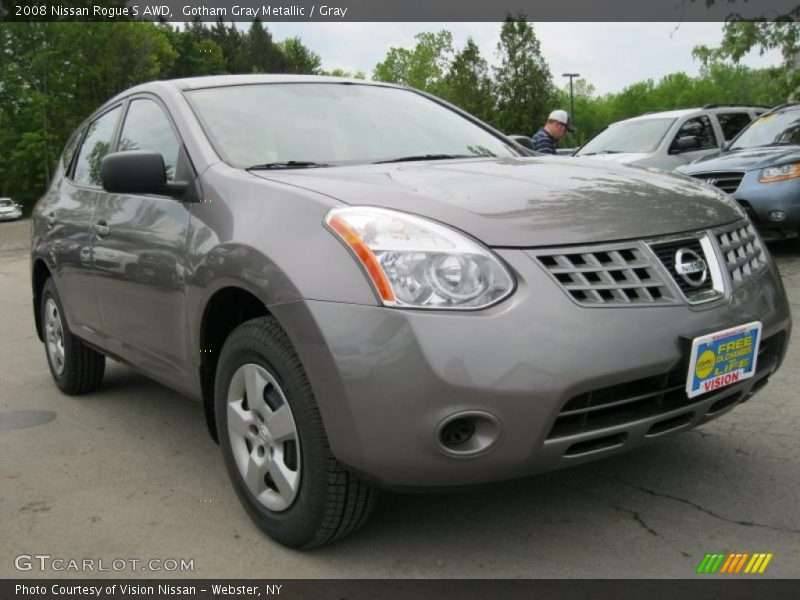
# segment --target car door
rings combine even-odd
[[[70,140],[63,157],[64,163],[61,167],[66,174],[59,182],[42,205],[41,210],[46,224],[45,245],[50,264],[54,269],[57,288],[69,322],[70,328],[82,337],[96,342],[100,337],[101,324],[92,277],[91,230],[93,215],[101,194],[99,171],[99,164],[111,146],[121,114],[121,105],[116,105],[96,118]],[[73,165],[72,156],[79,142]]]
[[[187,367],[185,337],[185,245],[190,215],[188,205],[169,196],[116,194],[103,192],[94,216],[96,229],[93,250],[95,261],[95,286],[102,324],[115,353],[132,362],[155,377],[175,381],[176,373],[185,374]],[[172,122],[162,104],[154,96],[140,96],[129,100],[119,136],[117,151],[146,150],[158,152],[164,157],[168,182],[194,178],[191,166]]]
[[[681,125],[671,141],[668,150],[669,163],[668,169],[673,169],[683,164],[687,164],[708,154],[721,151],[721,144],[710,118],[706,114],[688,119]],[[699,142],[699,147],[686,151],[679,151],[676,140],[687,136],[696,136]]]

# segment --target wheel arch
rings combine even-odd
[[[31,275],[32,285],[32,302],[34,315],[34,319],[37,335],[40,341],[44,342],[41,319],[41,300],[44,286],[47,280],[52,274],[44,259],[38,257],[34,262]]]
[[[258,317],[271,315],[266,303],[255,293],[239,285],[229,284],[214,291],[205,302],[200,319],[198,337],[200,358],[199,363],[199,379],[205,418],[209,433],[215,442],[219,442],[214,413],[214,385],[218,360],[223,344],[234,329],[245,322]]]

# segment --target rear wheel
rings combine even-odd
[[[374,506],[377,492],[346,469],[331,453],[320,414],[303,368],[286,334],[272,317],[263,317],[244,323],[232,332],[222,349],[217,370],[215,397],[216,422],[225,463],[236,492],[253,521],[272,538],[288,547],[309,548],[332,542],[355,530],[367,520]]]
[[[43,289],[41,309],[42,313],[42,323],[47,361],[52,375],[58,387],[66,394],[77,395],[94,391],[101,385],[105,366],[105,357],[89,347],[71,333],[66,322],[63,309],[52,278],[46,281]]]

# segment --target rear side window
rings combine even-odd
[[[169,120],[156,102],[145,99],[137,99],[130,103],[120,139],[118,151],[145,150],[157,152],[163,156],[166,169],[167,181],[174,182],[176,177],[180,145],[170,125]]]
[[[84,129],[82,128],[73,133],[66,145],[62,157],[62,167],[65,173],[67,172],[71,163],[78,145],[82,137]]]
[[[716,115],[723,133],[725,141],[728,141],[734,138],[751,120],[750,115],[746,113],[725,113]]]
[[[109,152],[114,132],[120,113],[120,106],[106,113],[90,124],[84,141],[79,152],[73,179],[77,184],[96,186],[101,186],[100,171],[100,164],[104,156]]]
[[[705,116],[701,116],[688,120],[681,126],[672,142],[672,148],[677,147],[677,140],[686,136],[694,136],[698,138],[699,146],[693,150],[718,149],[718,143],[709,117]]]

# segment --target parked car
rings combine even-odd
[[[144,83],[109,100],[79,127],[66,146],[54,179],[33,212],[32,290],[35,322],[55,384],[68,395],[100,388],[108,355],[202,403],[210,432],[219,442],[231,481],[247,513],[261,529],[284,545],[306,548],[333,541],[357,529],[371,513],[378,489],[438,488],[517,478],[617,454],[714,419],[752,396],[780,366],[790,337],[790,309],[775,264],[742,210],[722,191],[681,176],[573,158],[523,156],[518,146],[486,124],[425,93],[386,84],[318,77],[246,75]],[[91,249],[141,256],[139,263],[180,275],[169,284],[120,272],[110,276],[90,259],[59,261],[60,239],[81,239],[89,232]]]
[[[0,198],[0,221],[5,220],[16,220],[22,217],[22,207],[10,198]]]
[[[723,152],[718,152],[680,168],[679,172],[705,181],[732,195],[742,205],[758,228],[769,237],[784,237],[797,235],[800,228],[800,104],[789,104],[778,107],[755,120],[734,139]]]
[[[513,135],[509,135],[508,137],[522,146],[531,152],[531,155],[538,155],[534,150],[532,138],[528,136],[515,134]],[[576,152],[577,148],[556,148],[556,155],[572,156]]]
[[[757,116],[766,111],[766,107],[731,105],[707,105],[702,108],[650,113],[637,117],[613,123],[590,140],[576,152],[575,156],[591,157],[610,161],[668,170],[672,170],[706,155],[719,152],[725,142],[731,140],[749,123]]]

